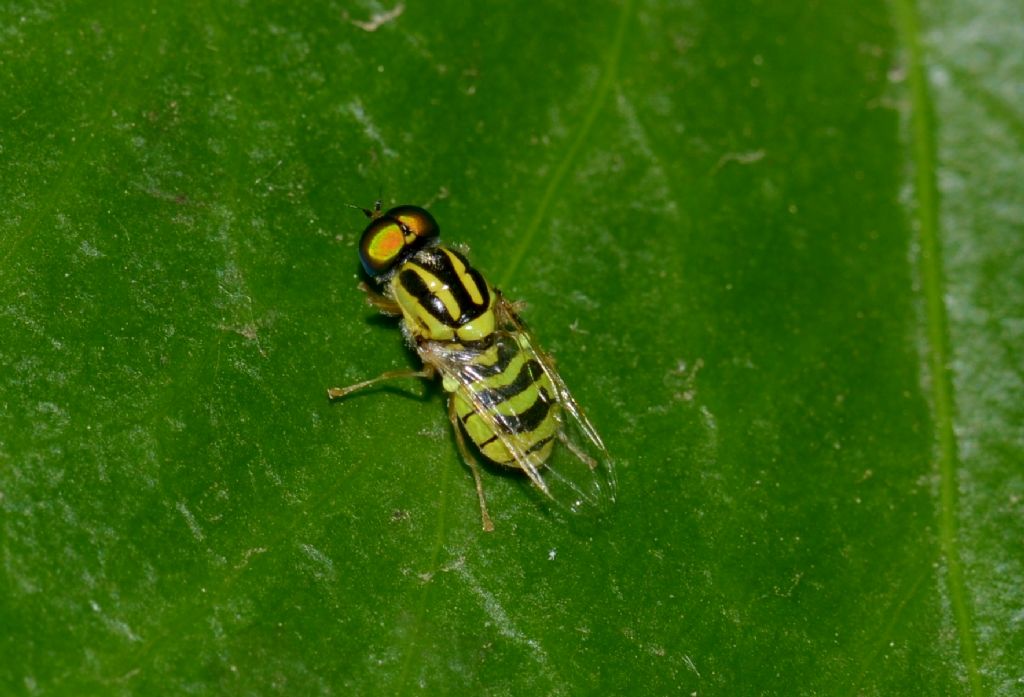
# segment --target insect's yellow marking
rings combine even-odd
[[[532,383],[521,392],[495,407],[496,412],[507,415],[517,415],[523,413],[533,405],[539,397],[537,383]]]
[[[444,250],[445,254],[449,257],[457,274],[467,291],[473,303],[479,305],[483,304],[483,295],[475,280],[466,271],[466,266],[459,257],[448,250]]]
[[[493,388],[502,387],[507,385],[514,381],[517,377],[528,357],[523,351],[512,357],[504,371],[487,380],[487,386]]]
[[[410,328],[414,334],[433,340],[446,341],[453,339],[455,335],[454,330],[437,319],[426,310],[417,299],[407,292],[400,282],[392,285],[395,298],[404,315],[410,322]]]
[[[415,264],[408,265],[423,281],[432,294],[441,300],[450,317],[457,319],[461,316],[462,310],[449,290],[447,286],[442,283],[439,278],[429,271]]]
[[[460,340],[468,342],[482,339],[492,334],[495,328],[494,314],[489,312],[481,315],[472,321],[464,325],[458,329],[457,335]]]

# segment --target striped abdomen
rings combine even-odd
[[[490,347],[477,353],[462,373],[473,377],[451,395],[458,417],[466,433],[486,457],[496,463],[517,468],[517,459],[509,450],[499,433],[535,467],[539,468],[550,457],[558,427],[558,405],[552,384],[533,351],[518,342],[511,333],[499,333]]]

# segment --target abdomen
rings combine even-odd
[[[534,467],[540,468],[550,457],[559,424],[558,417],[559,408],[552,384],[532,352],[521,350],[511,352],[507,350],[512,342],[504,342],[493,350],[484,351],[475,357],[471,371],[477,378],[469,387],[461,386],[451,394],[462,427],[483,455],[494,462],[508,467],[521,468],[516,452],[511,452],[505,441]]]

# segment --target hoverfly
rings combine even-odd
[[[494,464],[523,471],[544,496],[572,512],[602,509],[615,499],[614,466],[602,440],[555,370],[553,362],[538,346],[517,312],[517,307],[486,281],[458,250],[440,244],[440,228],[432,215],[423,208],[406,204],[382,212],[380,200],[373,210],[361,209],[371,220],[361,236],[359,253],[364,270],[383,290],[379,293],[364,282],[359,284],[370,305],[386,315],[399,317],[403,335],[424,363],[421,370],[395,370],[347,387],[328,389],[328,399],[336,400],[380,382],[398,378],[432,379],[439,375],[448,398],[448,412],[460,454],[474,476],[484,531],[494,530],[486,503],[480,469],[466,441],[472,441],[475,451]]]

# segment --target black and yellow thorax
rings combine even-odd
[[[486,340],[495,330],[495,292],[478,271],[472,267],[462,254],[449,248],[435,244],[419,250],[397,267],[387,286],[386,292],[400,307],[409,332],[413,337],[433,341],[451,341],[463,344],[473,344]]]

